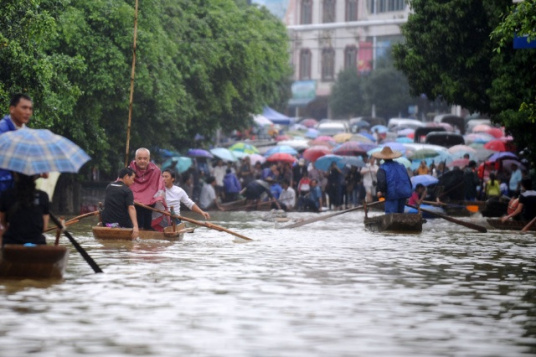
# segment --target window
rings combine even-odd
[[[312,22],[312,0],[302,0],[301,3],[301,24],[311,24]]]
[[[397,11],[401,11],[405,10],[406,5],[404,0],[368,0],[367,3],[368,10],[370,14],[389,12]]]
[[[302,49],[300,52],[299,76],[300,80],[306,80],[311,79],[311,51],[308,49]]]
[[[357,0],[346,0],[346,21],[348,22],[353,21],[357,21],[358,17],[358,5]]]
[[[322,80],[325,81],[333,81],[334,79],[335,55],[335,51],[331,48],[327,48],[322,50]]]
[[[326,23],[335,22],[335,16],[336,0],[324,0],[323,3],[323,23]]]
[[[344,67],[347,68],[357,68],[357,47],[355,46],[349,46],[345,48]]]

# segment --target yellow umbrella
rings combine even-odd
[[[333,139],[338,143],[343,143],[348,141],[352,138],[352,134],[350,133],[340,133],[335,135],[334,134]]]

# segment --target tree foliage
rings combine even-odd
[[[140,146],[185,149],[193,145],[195,133],[210,136],[219,128],[228,131],[248,125],[251,121],[250,113],[260,112],[263,105],[281,102],[285,92],[280,89],[288,80],[290,72],[288,58],[286,30],[281,22],[265,10],[252,6],[237,5],[233,0],[139,0],[139,10],[134,99],[130,146],[132,150]],[[0,60],[3,65],[0,69],[0,106],[6,112],[10,94],[20,91],[29,93],[34,99],[36,111],[31,124],[35,127],[47,127],[74,140],[93,157],[92,164],[108,169],[122,165],[125,148],[129,100],[134,20],[134,1],[111,0],[7,0],[0,6]]]
[[[536,153],[534,141],[525,126],[533,121],[530,116],[535,101],[536,61],[535,50],[516,50],[512,48],[512,42],[515,31],[520,30],[524,33],[534,33],[534,1],[525,1],[515,5],[509,0],[454,0],[450,1],[432,0],[409,0],[413,11],[402,30],[407,42],[394,46],[395,65],[408,76],[412,94],[424,93],[430,98],[440,98],[451,104],[461,105],[473,112],[489,113],[494,121],[502,123],[515,138],[518,145],[531,147],[532,154]]]
[[[410,95],[409,84],[404,74],[400,71],[394,68],[390,53],[378,60],[375,70],[370,73],[364,74],[359,74],[355,68],[349,68],[340,72],[334,85],[332,91],[329,104],[334,117],[345,118],[370,115],[373,105],[374,105],[377,116],[388,118],[398,116],[401,114],[405,116],[409,105],[416,103],[416,99]]]

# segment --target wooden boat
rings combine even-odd
[[[488,224],[494,228],[495,229],[504,230],[521,231],[521,229],[525,227],[529,222],[527,221],[522,221],[508,220],[502,223],[500,219],[487,219]],[[529,229],[529,231],[536,231],[536,224],[533,224]]]
[[[29,247],[21,245],[16,245],[6,244],[0,252],[0,277],[9,278],[57,279],[62,279],[65,270],[69,252],[65,246],[49,245],[41,245]]]
[[[385,232],[408,233],[418,233],[422,232],[422,215],[420,214],[392,213],[394,214],[388,214],[371,217],[365,217],[365,228],[374,232]]]
[[[185,233],[192,233],[196,228],[186,228],[185,224],[181,223],[180,225],[176,226],[174,231],[172,226],[166,227],[163,232],[157,231],[139,230],[139,239],[169,240],[173,240],[178,241],[182,240]],[[107,240],[127,240],[132,241],[132,229],[124,228],[114,228],[98,226],[94,226],[92,229],[93,234],[96,239]]]

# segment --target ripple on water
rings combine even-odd
[[[77,232],[76,238],[106,273],[95,275],[77,252],[72,249],[65,281],[41,285],[34,282],[1,282],[0,290],[4,298],[0,302],[3,320],[0,330],[1,355],[76,356],[99,354],[105,356],[174,356],[181,354],[204,356],[490,356],[512,356],[535,352],[535,235],[504,234],[497,232],[480,234],[444,221],[428,220],[421,235],[374,234],[363,230],[363,213],[349,213],[293,229],[276,229],[280,225],[265,221],[263,212],[214,213],[215,222],[256,240],[246,244],[233,244],[233,236],[200,227],[181,242],[151,241],[108,243],[94,241],[88,227]],[[289,213],[291,219],[318,217],[312,214]]]

